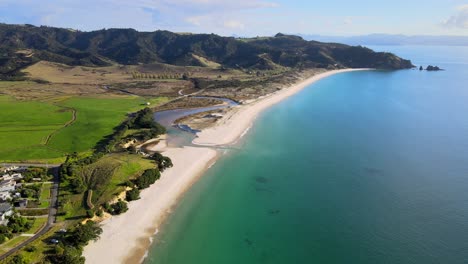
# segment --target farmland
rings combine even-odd
[[[157,98],[147,99],[136,96],[121,96],[113,95],[104,97],[98,95],[91,97],[71,97],[40,101],[32,100],[16,100],[7,96],[0,96],[0,161],[44,161],[59,162],[67,153],[76,152],[85,152],[91,150],[97,142],[107,135],[112,133],[114,127],[120,123],[129,112],[135,111],[144,107],[144,103],[148,101],[155,105],[164,102],[165,98]]]

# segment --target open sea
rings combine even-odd
[[[170,264],[182,264],[333,263],[451,263],[468,263],[468,47],[454,47],[379,46],[371,48],[381,51],[390,51],[412,60],[415,65],[437,65],[447,70],[438,72],[429,72],[416,70],[352,72],[339,74],[322,80],[263,112],[240,144],[226,153],[186,194],[157,235],[145,263]]]

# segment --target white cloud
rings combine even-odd
[[[265,9],[273,10],[280,5],[271,0],[139,0],[82,0],[78,1],[70,0],[0,0],[0,17],[9,17],[0,22],[29,23],[37,25],[44,25],[73,28],[84,30],[94,30],[104,28],[132,28],[150,31],[158,29],[164,29],[176,31],[210,32],[229,35],[245,29],[246,19],[251,11]],[[13,16],[11,11],[15,11],[17,15]]]
[[[348,25],[354,24],[353,23],[353,19],[349,17],[348,17],[343,20],[343,24]]]
[[[457,13],[451,16],[450,18],[443,22],[443,25],[447,27],[455,28],[468,29],[468,5],[462,5],[457,8]]]
[[[241,22],[236,20],[227,20],[223,22],[224,27],[231,29],[244,29],[245,25]]]
[[[202,20],[205,18],[202,16],[190,16],[192,17],[188,17],[184,20],[187,22],[191,24],[197,26],[201,26],[202,24]]]

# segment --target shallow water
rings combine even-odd
[[[219,105],[204,107],[188,109],[176,109],[157,112],[154,113],[154,119],[159,123],[167,128],[168,139],[167,140],[169,146],[173,147],[177,147],[191,145],[192,140],[195,138],[195,134],[199,131],[193,129],[189,126],[184,124],[179,124],[175,125],[174,123],[176,120],[186,116],[209,111],[240,105],[238,103],[232,100],[225,98],[221,98],[217,97],[215,98],[224,102],[224,105]],[[193,98],[214,98],[216,97],[194,96],[190,96]]]
[[[416,64],[436,64],[447,70],[439,72],[421,72],[416,70],[352,72],[336,75],[320,81],[299,93],[272,107],[262,114],[237,150],[229,150],[187,193],[156,237],[146,263],[380,263],[465,263],[468,259],[468,121],[468,48],[454,47],[381,47],[372,48],[394,52],[412,60]]]

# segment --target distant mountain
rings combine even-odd
[[[378,53],[363,47],[356,47],[340,44],[323,43],[314,41],[307,41],[297,36],[278,34],[274,37],[241,39],[230,37],[223,37],[212,34],[179,34],[167,31],[141,32],[131,29],[112,29],[84,32],[68,29],[41,26],[0,24],[0,72],[3,76],[14,75],[18,73],[20,69],[40,60],[63,63],[69,65],[103,66],[115,63],[124,64],[135,64],[164,63],[185,66],[203,66],[201,59],[217,63],[227,68],[264,69],[270,69],[278,66],[300,68],[320,67],[324,68],[331,67],[336,68],[347,67],[354,68],[367,67],[387,69],[397,69],[413,67],[411,62],[400,58],[390,53]]]
[[[446,46],[468,46],[468,36],[426,36],[424,35],[416,36],[396,35],[380,34],[373,34],[369,35],[355,36],[347,37],[333,36],[311,35],[301,35],[304,39],[309,40],[313,40],[325,42],[335,42],[344,43],[350,45],[423,45]]]

